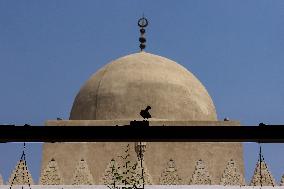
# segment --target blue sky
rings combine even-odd
[[[139,51],[137,19],[144,13],[150,22],[147,32],[147,52],[167,57],[181,64],[195,74],[206,87],[214,102],[220,119],[227,117],[233,120],[239,120],[244,125],[257,125],[261,122],[272,124],[284,124],[284,51],[284,0],[204,0],[154,1],[146,0],[102,1],[86,0],[82,1],[68,0],[32,0],[26,1],[0,0],[0,9],[0,123],[43,125],[45,120],[54,119],[60,117],[68,119],[74,97],[84,82],[101,67],[110,61],[122,56]],[[0,172],[6,181],[21,154],[21,144],[0,144]],[[284,172],[284,144],[266,144],[264,148],[264,155],[277,181]],[[38,179],[41,156],[41,144],[28,144],[28,159],[33,177]],[[246,179],[250,179],[257,157],[257,144],[245,144]]]

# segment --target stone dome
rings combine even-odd
[[[81,88],[74,101],[70,116],[70,120],[105,120],[140,119],[140,110],[145,109],[148,105],[152,106],[150,112],[153,119],[178,120],[207,121],[217,121],[216,111],[212,100],[202,83],[190,72],[186,68],[175,62],[164,57],[159,56],[144,52],[141,52],[128,55],[111,62],[103,67],[93,75]]]

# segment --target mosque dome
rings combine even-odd
[[[74,101],[70,116],[70,120],[107,120],[140,119],[140,110],[145,109],[148,105],[152,107],[150,111],[153,119],[176,120],[209,121],[217,121],[216,111],[212,100],[207,91],[200,81],[190,72],[186,68],[171,60],[160,56],[144,52],[140,52],[125,56],[109,63],[96,72],[81,88]]]

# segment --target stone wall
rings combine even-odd
[[[160,184],[161,176],[171,158],[174,162],[180,179],[179,184],[188,184],[195,169],[195,164],[198,160],[202,159],[206,166],[211,177],[211,184],[219,184],[223,173],[228,161],[233,159],[238,166],[241,174],[244,174],[243,153],[242,144],[235,142],[230,143],[220,142],[211,143],[207,142],[147,142],[144,157],[144,163],[151,177],[151,184],[156,185]],[[73,184],[73,176],[75,167],[78,161],[83,159],[87,162],[95,184],[103,184],[102,177],[107,167],[112,159],[120,160],[116,158],[123,153],[123,148],[130,143],[130,153],[133,159],[136,157],[135,142],[97,142],[63,143],[44,143],[41,168],[41,172],[45,169],[49,161],[53,158],[57,161],[60,169],[64,184],[69,185]],[[150,119],[149,126],[205,126],[240,126],[239,122],[235,121],[196,121],[155,119]],[[52,120],[46,122],[46,126],[111,126],[116,125],[120,126],[129,124],[131,120]]]

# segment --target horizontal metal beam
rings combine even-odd
[[[284,143],[284,125],[272,126],[267,125],[265,126],[139,126],[135,126],[130,126],[0,126],[0,142],[78,142],[128,142],[132,141],[171,142],[250,142],[273,143]]]

